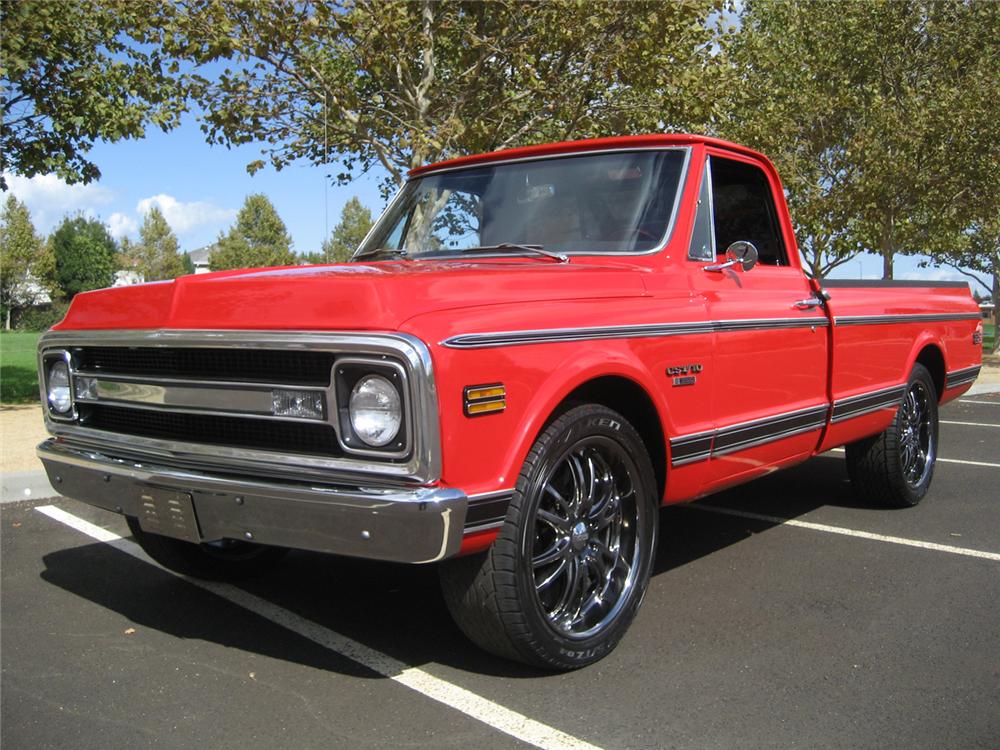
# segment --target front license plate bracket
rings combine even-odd
[[[143,531],[195,543],[201,542],[201,537],[191,494],[152,487],[144,487],[140,489],[138,521]]]

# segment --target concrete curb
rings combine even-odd
[[[6,503],[27,500],[55,497],[59,495],[52,487],[45,472],[40,470],[4,473],[0,479],[0,503]]]
[[[976,383],[964,395],[978,395],[988,393],[1000,392],[1000,383]]]

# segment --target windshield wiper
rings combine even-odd
[[[360,254],[353,256],[351,260],[354,261],[364,259],[384,259],[395,258],[406,259],[408,256],[408,251],[400,249],[377,248],[375,249],[366,251]]]
[[[493,252],[499,250],[519,250],[547,257],[562,263],[569,263],[569,256],[565,254],[545,250],[541,245],[510,243],[505,242],[496,245],[484,246],[463,249],[461,253],[468,253]]]

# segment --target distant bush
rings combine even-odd
[[[68,309],[68,302],[58,301],[46,306],[33,307],[25,311],[20,315],[16,326],[17,330],[36,332],[44,332],[63,319]]]

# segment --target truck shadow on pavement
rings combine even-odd
[[[513,678],[560,677],[496,658],[470,644],[452,622],[439,591],[435,566],[410,566],[368,562],[294,550],[279,567],[263,578],[238,584],[241,589],[415,667],[433,662],[467,672]],[[267,619],[106,544],[90,544],[45,554],[42,576],[45,581],[125,617],[141,632],[144,627],[180,639],[196,639],[243,651],[352,676],[383,679],[380,675]],[[803,465],[700,501],[705,504],[790,519],[824,505],[864,507],[852,496],[842,459],[822,456]],[[712,513],[682,506],[661,510],[661,530],[654,576],[660,575],[774,527],[774,523]]]
[[[785,519],[793,519],[825,506],[858,509],[871,509],[874,514],[890,512],[886,508],[867,503],[856,495],[849,482],[843,457],[824,454],[797,466],[707,497],[694,503],[668,507],[661,510],[659,548],[653,576],[679,567],[779,525],[768,521],[703,511],[698,506],[721,508]]]

